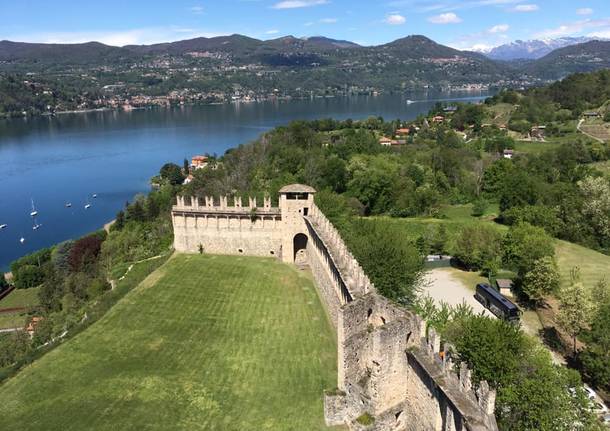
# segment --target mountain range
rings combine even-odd
[[[584,43],[599,39],[587,37],[561,37],[563,38],[536,40],[518,40],[489,49],[485,49],[479,51],[491,59],[504,61],[521,60],[537,60],[557,49],[565,47]]]
[[[440,83],[444,85],[475,83],[489,84],[525,81],[556,80],[574,72],[594,70],[610,66],[610,41],[592,41],[585,38],[564,38],[551,41],[519,41],[496,48],[486,53],[461,51],[439,44],[424,36],[417,35],[409,36],[379,46],[361,46],[352,42],[321,37],[299,38],[289,36],[268,40],[261,40],[236,34],[229,36],[201,38],[149,45],[110,46],[95,42],[76,44],[49,44],[0,41],[0,71],[44,71],[76,66],[80,67],[113,66],[126,70],[133,65],[161,58],[179,59],[182,64],[198,62],[218,67],[249,67],[278,68],[299,73],[310,71],[302,79],[318,80],[320,85],[339,86],[360,84],[373,88],[401,89]]]

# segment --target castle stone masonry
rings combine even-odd
[[[426,324],[420,317],[377,294],[375,288],[334,227],[313,202],[315,190],[309,186],[294,184],[280,189],[279,207],[272,207],[270,198],[265,198],[262,207],[258,207],[255,199],[250,198],[246,206],[238,196],[230,207],[227,196],[217,201],[210,197],[202,198],[179,197],[172,211],[176,251],[181,252],[260,256],[273,256],[285,262],[309,267],[313,274],[319,294],[337,333],[338,357],[338,376],[337,389],[327,394],[324,401],[325,419],[328,425],[346,425],[351,429],[411,431],[478,431],[498,429],[494,415],[495,391],[482,381],[475,392],[470,379],[471,374],[465,364],[452,364],[449,346],[444,346],[441,353],[440,338],[431,328],[426,336]],[[374,418],[373,425],[363,426],[356,420],[366,413]]]

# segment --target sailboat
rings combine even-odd
[[[34,219],[34,224],[32,228],[34,230],[38,230],[41,226],[42,228],[42,225],[38,223],[37,222],[35,218]]]
[[[34,203],[32,198],[31,202],[32,206],[32,210],[30,214],[33,218],[34,217],[38,214],[38,212],[35,208]]]

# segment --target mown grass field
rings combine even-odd
[[[40,288],[31,288],[29,289],[16,289],[2,300],[0,300],[0,309],[10,308],[25,307],[31,307],[39,305],[38,292]]]
[[[557,241],[556,250],[556,257],[561,276],[561,283],[564,285],[570,282],[570,273],[572,268],[579,267],[582,281],[586,287],[593,287],[601,278],[605,278],[606,282],[610,284],[610,256],[608,256],[588,248],[564,241]]]
[[[35,307],[39,305],[38,292],[40,288],[32,288],[28,289],[16,289],[6,297],[0,301],[0,309],[27,307]],[[10,313],[0,313],[0,329],[5,328],[11,328],[24,326],[27,319],[27,312],[14,312]]]
[[[179,255],[171,259],[119,302],[97,323],[35,362],[0,387],[0,429],[5,430],[177,430],[323,430],[323,390],[336,386],[336,350],[334,335],[312,283],[306,275],[273,259]]]

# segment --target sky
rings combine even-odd
[[[298,37],[321,36],[352,41],[364,45],[378,45],[412,34],[422,34],[440,43],[460,49],[485,49],[515,40],[544,39],[571,36],[588,36],[610,39],[610,0],[287,0],[15,0],[0,0],[0,40],[53,43],[79,43],[93,40],[116,46],[157,43],[200,37],[210,37],[237,33],[260,39],[270,39],[290,35]]]

